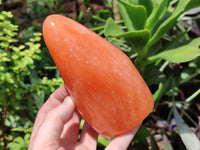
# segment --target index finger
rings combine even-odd
[[[141,124],[141,123],[137,125],[137,126],[130,130],[120,135],[116,136],[106,148],[105,150],[126,150],[128,147],[131,141],[135,135]]]
[[[31,137],[34,136],[35,133],[38,129],[45,117],[48,112],[62,103],[65,98],[65,97],[69,96],[69,95],[64,85],[60,87],[54,92],[53,92],[49,98],[41,108],[38,113],[35,121]]]

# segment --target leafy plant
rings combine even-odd
[[[186,12],[189,8],[196,7],[200,4],[196,2],[198,4],[193,6],[193,1],[184,1],[180,0],[175,8],[170,5],[169,1],[147,1],[142,3],[142,1],[131,1],[131,2],[123,0],[118,0],[117,3],[118,3],[119,11],[123,20],[126,29],[122,30],[119,25],[117,25],[113,19],[109,18],[106,22],[105,28],[104,29],[104,33],[107,38],[111,37],[114,38],[123,38],[125,43],[129,44],[131,48],[129,55],[130,57],[136,53],[137,57],[135,61],[136,65],[142,74],[144,73],[146,68],[149,64],[154,63],[159,59],[164,59],[174,63],[181,62],[186,62],[191,60],[195,58],[200,55],[198,44],[200,39],[198,37],[194,42],[188,41],[185,44],[180,42],[182,41],[177,39],[177,43],[168,43],[166,48],[164,44],[161,48],[153,46],[155,45],[160,42],[160,41],[180,19],[184,12]],[[190,47],[193,46],[193,52],[188,54],[188,47]],[[179,52],[178,46],[181,50],[182,56],[177,56]],[[150,2],[153,8],[149,8],[149,4]],[[184,45],[183,47],[179,47],[180,45]],[[150,14],[147,13],[149,10]],[[152,51],[154,52],[152,55]]]
[[[28,148],[30,136],[30,132],[29,134],[26,134],[23,139],[21,136],[16,137],[14,141],[9,143],[8,147],[9,147],[10,150],[27,150]]]
[[[40,46],[41,46],[39,42],[40,40],[41,33],[34,33],[34,37],[24,44],[20,43],[16,37],[18,34],[18,26],[11,23],[12,16],[11,12],[2,11],[0,14],[0,111],[1,133],[0,135],[2,138],[1,144],[5,146],[10,141],[15,141],[16,144],[12,143],[8,145],[12,150],[12,147],[16,146],[15,148],[21,149],[22,147],[26,149],[27,145],[28,135],[25,135],[24,139],[20,137],[18,132],[12,133],[11,130],[13,128],[22,128],[27,129],[32,127],[35,116],[38,110],[44,102],[47,97],[54,91],[56,87],[60,86],[63,82],[60,77],[51,79],[46,78],[48,77],[39,78],[37,71],[35,68],[35,62],[39,61],[41,60],[40,53],[41,53]],[[20,133],[25,133],[24,131],[20,131]]]
[[[39,0],[41,1],[35,0],[26,0],[27,2],[28,12],[32,18],[36,18],[39,19],[44,20],[44,19],[47,15],[51,13],[55,13],[63,8],[63,7],[59,5],[61,4],[62,0]]]

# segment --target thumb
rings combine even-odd
[[[50,140],[56,139],[60,138],[60,136],[64,127],[64,126],[72,117],[75,110],[75,106],[71,98],[70,97],[66,97],[61,105],[60,105],[48,112],[44,119],[44,120],[40,127],[38,131],[38,135],[39,134],[42,136],[48,135],[49,136],[45,138],[47,138]]]

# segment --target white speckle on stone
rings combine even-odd
[[[51,22],[51,25],[54,26],[55,26],[54,22]]]

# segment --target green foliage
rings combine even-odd
[[[169,5],[170,0],[167,0],[163,1],[159,1],[161,2],[155,1],[153,1],[154,5],[153,7],[154,7],[153,11],[152,12],[149,16],[146,24],[146,28],[151,29],[160,21],[165,13],[166,13],[168,5]]]
[[[180,136],[182,139],[185,145],[188,150],[199,150],[200,148],[200,142],[198,138],[190,128],[185,123],[179,114],[176,108],[175,107],[174,105],[173,110],[174,115],[177,125],[177,126]]]
[[[128,31],[124,33],[123,32],[117,25],[112,18],[109,18],[106,23],[105,29],[104,30],[104,34],[108,37],[124,38],[128,41],[127,42],[131,43],[132,48],[136,50],[136,51],[139,50],[143,49],[147,43],[150,38],[151,34],[149,30],[146,30]],[[139,51],[138,53],[140,53]],[[132,54],[132,51],[131,52]]]
[[[129,31],[132,31],[144,29],[147,13],[145,7],[141,5],[133,5],[127,2],[122,0],[118,0],[118,7],[120,11],[121,15],[125,25]]]
[[[165,50],[162,52],[155,55],[151,57],[149,57],[149,60],[158,59],[164,59],[169,61],[173,63],[186,62],[190,61],[194,59],[199,56],[200,56],[200,47],[199,49],[200,38],[197,38],[192,40],[184,42],[183,42],[176,44],[173,45],[173,47],[167,48],[170,50]]]
[[[146,66],[145,62],[141,63],[141,61],[147,61],[148,54],[152,46],[162,38],[178,21],[180,16],[189,8],[196,7],[200,4],[196,6],[192,5],[192,1],[179,1],[176,8],[173,9],[169,2],[165,0],[157,2],[158,1],[152,1],[153,7],[152,12],[146,3],[140,4],[141,1],[131,1],[131,2],[123,0],[118,0],[118,7],[126,29],[122,31],[115,22],[114,20],[110,19],[106,21],[104,33],[106,37],[124,38],[126,43],[130,45],[132,49],[131,54],[135,51],[138,56],[136,60],[136,65],[142,74],[145,70]],[[180,59],[175,62],[180,60],[185,62],[195,58],[199,55],[199,49],[198,44],[194,45],[191,41],[192,45],[187,45],[185,49],[189,49],[187,47],[191,46],[195,47],[194,53],[192,58],[188,58],[184,57],[189,53],[183,53],[184,56],[179,56]],[[179,50],[170,50],[170,56],[166,52],[162,53],[162,57],[169,57],[173,55],[178,55],[175,53]],[[147,10],[152,13],[149,15],[147,15]],[[175,47],[175,44],[170,47]],[[159,51],[163,51],[161,48]]]
[[[189,9],[187,9],[188,7],[192,8],[191,2],[194,0],[180,0],[177,5],[177,6],[174,10],[170,10],[173,11],[169,13],[172,13],[169,17],[165,18],[165,19],[162,23],[162,20],[160,25],[159,23],[159,27],[155,30],[157,31],[152,35],[152,37],[147,45],[147,47],[149,47],[156,43],[161,37],[162,39],[162,36],[168,32],[175,24],[176,23],[178,22],[180,16],[184,14],[183,13],[187,11]],[[199,2],[196,6],[192,6],[194,7],[198,7],[200,4]],[[157,27],[156,24],[155,27]]]
[[[134,137],[132,143],[130,144],[135,145],[136,148],[139,149],[145,149],[145,146],[148,145],[147,140],[148,136],[149,138],[150,136],[151,135],[149,130],[147,130],[144,126],[140,125],[142,126],[138,129],[138,131]]]
[[[60,77],[56,78],[49,79],[46,77],[39,78],[36,68],[35,63],[41,60],[40,52],[41,45],[39,42],[41,39],[41,33],[34,33],[34,37],[29,39],[30,40],[24,43],[20,43],[17,38],[18,32],[18,26],[11,23],[12,16],[11,12],[2,11],[0,14],[0,110],[1,120],[0,118],[1,125],[0,129],[4,139],[8,141],[10,149],[27,149],[30,133],[30,132],[25,131],[16,132],[12,133],[11,128],[18,128],[27,129],[33,126],[33,122],[36,114],[38,110],[42,105],[47,97],[59,86],[64,83]],[[24,134],[24,139],[19,135],[22,133]]]
[[[9,149],[12,150],[27,150],[28,148],[30,136],[30,134],[25,134],[24,138],[23,138],[20,136],[16,137],[12,143],[11,141],[8,145]]]
[[[90,2],[90,0],[83,0],[83,4],[86,5],[88,5]]]
[[[47,15],[51,13],[55,13],[59,10],[63,8],[60,6],[61,0],[39,0],[41,1],[37,0],[26,0],[27,2],[27,6],[29,9],[28,13],[29,13],[32,18],[37,18],[38,20],[38,18],[43,20]]]

